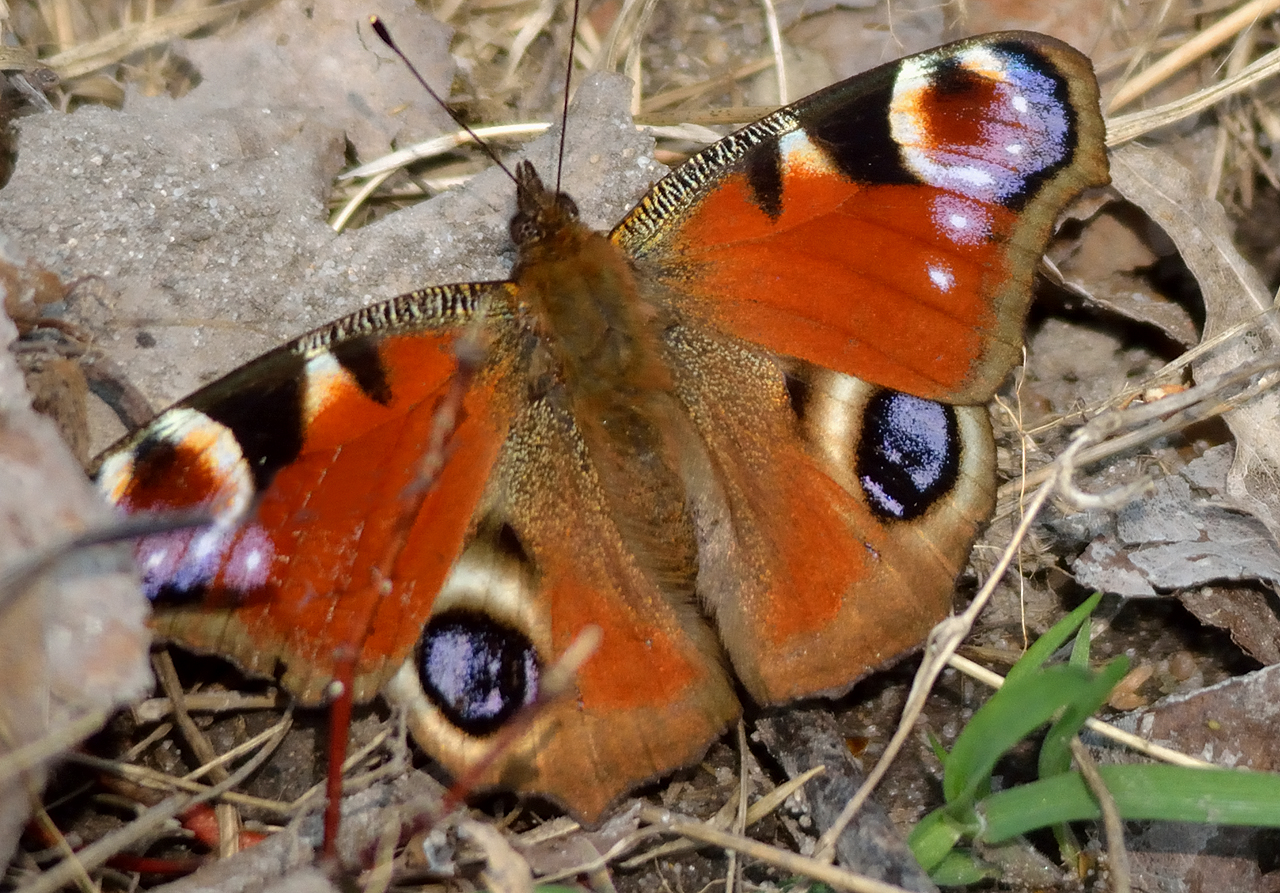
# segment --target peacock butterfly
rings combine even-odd
[[[574,200],[547,187],[528,161],[516,167],[515,266],[508,280],[428,287],[364,309],[279,347],[184,400],[105,452],[95,464],[100,489],[126,513],[204,507],[220,520],[206,529],[147,536],[135,551],[161,636],[198,651],[223,654],[250,673],[275,674],[304,705],[319,702],[344,648],[355,646],[355,697],[366,700],[381,690],[408,707],[415,739],[451,773],[473,766],[499,727],[537,693],[540,676],[584,626],[599,626],[603,645],[576,677],[576,697],[554,701],[480,777],[480,784],[544,794],[591,822],[628,788],[697,759],[741,710],[734,679],[760,705],[836,693],[914,648],[949,610],[953,581],[994,501],[993,446],[984,404],[1017,360],[1034,271],[1060,209],[1083,189],[1107,182],[1104,131],[1091,64],[1071,47],[1042,35],[1008,32],[969,39],[888,64],[813,94],[717,142],[663,178],[607,236],[580,224]],[[453,419],[438,472],[402,515],[446,407]]]

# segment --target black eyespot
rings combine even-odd
[[[521,707],[532,702],[537,692],[539,670],[536,652],[530,640],[522,633],[478,611],[451,610],[432,617],[425,629],[419,648],[418,673],[425,694],[453,725],[469,735],[482,736],[494,732]]]
[[[857,475],[872,509],[890,519],[911,520],[925,513],[937,499],[954,487],[959,471],[960,447],[958,425],[953,407],[886,389],[871,398],[866,407],[856,461]]]

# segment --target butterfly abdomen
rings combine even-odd
[[[693,596],[697,552],[686,507],[683,453],[698,447],[675,393],[672,376],[658,334],[660,311],[642,301],[628,260],[616,245],[575,220],[567,220],[522,251],[515,280],[536,346],[532,349],[546,360],[533,362],[534,369],[550,368],[552,384],[544,398],[566,409],[565,419],[581,442],[584,459],[615,524],[616,533],[643,572],[668,594]]]

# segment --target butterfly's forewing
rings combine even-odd
[[[411,728],[427,752],[457,777],[486,761],[499,730],[538,694],[540,677],[589,625],[603,630],[601,650],[579,671],[571,696],[551,703],[471,784],[536,791],[594,819],[624,790],[696,759],[741,710],[713,632],[697,614],[692,593],[696,559],[690,534],[674,535],[662,520],[683,518],[681,482],[669,474],[665,491],[652,482],[663,470],[629,448],[609,462],[602,449],[587,451],[593,419],[579,421],[538,337],[517,324],[531,287],[510,282],[428,289],[371,307],[278,349],[190,397],[106,453],[98,472],[99,484],[115,504],[129,512],[205,508],[238,523],[148,537],[134,548],[149,594],[160,602],[153,625],[161,637],[200,652],[222,654],[251,674],[274,675],[305,704],[321,701],[341,654],[355,649],[355,699],[367,700],[389,680],[391,697],[409,706]],[[428,485],[418,477],[446,416],[457,416],[447,435],[439,473]],[[457,408],[446,406],[464,355],[485,353]],[[638,560],[632,526],[643,536],[670,537],[671,548],[650,542],[653,564]],[[613,255],[604,236],[588,234]]]
[[[1058,212],[1085,187],[1106,183],[1106,163],[1096,87],[1088,60],[1068,46],[1039,35],[1009,33],[960,42],[887,65],[808,97],[720,141],[662,180],[611,235],[631,256],[654,299],[671,303],[693,337],[669,335],[683,397],[711,454],[731,520],[703,519],[699,589],[738,675],[756,699],[767,703],[846,689],[855,679],[917,645],[949,608],[952,582],[994,500],[993,453],[985,410],[958,405],[986,400],[1017,358],[1034,269]]]
[[[164,606],[154,621],[160,636],[198,651],[225,655],[249,672],[270,675],[283,663],[285,685],[306,704],[320,701],[341,652],[355,648],[355,697],[370,699],[413,649],[437,591],[460,549],[512,414],[510,376],[500,361],[490,362],[468,388],[445,449],[466,461],[446,461],[401,537],[392,530],[404,521],[459,363],[458,349],[482,313],[493,314],[510,302],[510,283],[431,288],[368,308],[276,349],[178,404],[105,454],[96,475],[109,500],[129,513],[204,508],[222,517],[224,524],[148,537],[134,549],[148,594]]]
[[[970,404],[987,400],[1017,358],[1033,272],[1061,208],[1080,190],[1108,179],[1096,85],[1088,60],[1065,44],[1039,34],[1009,33],[983,36],[899,60],[818,92],[745,128],[707,149],[658,184],[614,232],[613,239],[635,258],[643,277],[670,285],[688,316],[773,351],[928,399]]]

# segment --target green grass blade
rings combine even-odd
[[[958,737],[945,761],[943,791],[946,802],[962,810],[968,807],[987,783],[995,764],[1002,755],[1038,727],[1050,721],[1058,710],[1091,694],[1096,674],[1076,667],[1059,665],[1040,669],[1010,680],[979,709]]]
[[[1073,666],[1090,667],[1091,643],[1091,617],[1086,617],[1080,626],[1076,633],[1068,661]]]
[[[930,874],[931,880],[940,887],[965,887],[998,877],[999,873],[995,867],[987,864],[968,851],[956,850],[948,855]]]
[[[1035,641],[1009,671],[1005,683],[1014,681],[1018,677],[1041,667],[1049,657],[1067,642],[1092,613],[1101,599],[1101,593],[1096,593],[1058,622]]]
[[[942,810],[935,810],[927,815],[912,829],[907,842],[917,860],[926,872],[932,873],[953,851],[960,840],[971,838],[981,829],[975,821],[967,825],[957,821]]]
[[[1091,684],[1066,706],[1064,712],[1049,730],[1041,747],[1039,758],[1039,776],[1044,778],[1070,770],[1072,758],[1070,750],[1071,742],[1088,717],[1094,714],[1105,701],[1115,686],[1128,671],[1129,660],[1122,655],[1107,663],[1095,676]]]
[[[1123,819],[1183,821],[1280,828],[1280,774],[1158,765],[1108,765],[1098,769]],[[981,839],[993,844],[1056,823],[1100,818],[1100,809],[1078,773],[1071,772],[995,793],[977,806],[986,823]]]

